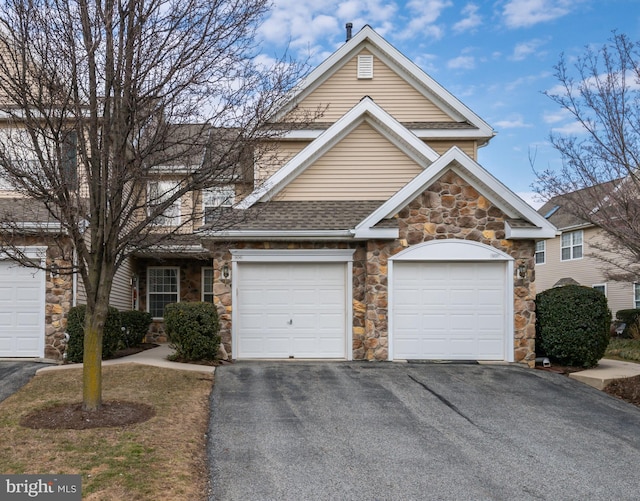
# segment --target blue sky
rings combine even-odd
[[[552,69],[563,51],[569,62],[582,53],[587,45],[599,47],[611,37],[613,29],[640,41],[640,0],[504,0],[482,1],[434,0],[274,0],[274,5],[260,29],[264,56],[280,56],[288,45],[289,56],[316,66],[345,42],[345,23],[353,22],[354,34],[365,24],[369,25],[491,125],[498,134],[487,146],[479,151],[479,162],[511,189],[530,201],[531,185],[536,181],[529,158],[535,156],[535,169],[553,168],[560,165],[560,158],[547,141],[550,132],[574,131],[570,119],[542,92],[553,88],[557,83]]]

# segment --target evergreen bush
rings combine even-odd
[[[139,346],[144,340],[147,334],[152,321],[151,313],[147,312],[134,310],[130,310],[126,311],[121,311],[120,313],[123,330],[121,340],[124,347],[129,348]]]
[[[546,356],[559,364],[584,367],[593,367],[604,354],[610,338],[611,315],[606,298],[601,292],[589,287],[574,285],[567,285],[546,290],[536,295],[536,356]]]
[[[68,315],[67,322],[67,332],[70,337],[67,345],[66,356],[67,361],[80,363],[83,361],[84,349],[84,321],[86,309],[86,305],[80,305],[71,308]],[[122,335],[120,313],[115,307],[109,307],[109,309],[105,323],[103,336],[102,351],[102,358],[107,359],[111,357],[119,347],[120,340]]]
[[[220,325],[217,310],[213,304],[206,302],[185,302],[183,303],[174,303],[166,305],[164,313],[165,330],[175,350],[175,359],[188,361],[209,360],[215,359],[220,342]]]

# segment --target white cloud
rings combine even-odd
[[[521,115],[513,115],[508,118],[495,122],[496,126],[502,129],[525,128],[533,127],[532,125],[526,123]]]
[[[552,128],[552,132],[555,134],[576,136],[578,135],[582,135],[586,133],[584,126],[579,123],[574,121],[575,122],[568,123],[562,126]]]
[[[529,55],[534,54],[540,53],[539,48],[547,42],[547,40],[539,39],[535,39],[520,43],[514,47],[513,53],[510,57],[510,59],[516,61],[520,61],[526,59]]]
[[[564,110],[555,111],[551,112],[547,111],[543,113],[543,121],[548,124],[554,124],[565,121],[568,119],[570,115],[568,111],[563,109]]]
[[[403,39],[407,39],[412,37],[419,33],[424,37],[429,37],[433,39],[441,39],[444,35],[444,28],[435,24],[445,9],[454,5],[450,0],[410,0],[406,5],[410,15],[409,21],[404,28],[399,34],[399,38]]]
[[[553,20],[564,16],[568,14],[573,10],[577,9],[584,0],[508,0],[504,6],[502,14],[506,25],[510,28],[519,28],[532,26],[536,24]]]
[[[475,58],[472,56],[460,56],[455,58],[448,61],[447,66],[450,69],[463,69],[467,70],[475,68]]]
[[[482,24],[482,17],[478,13],[479,8],[476,4],[469,3],[463,8],[462,13],[465,17],[453,25],[454,32],[459,33],[468,31],[472,30]]]

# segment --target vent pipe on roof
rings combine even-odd
[[[346,26],[346,41],[348,42],[352,37],[352,32],[353,24],[351,23],[347,23]]]

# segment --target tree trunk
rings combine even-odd
[[[84,351],[83,386],[83,409],[87,411],[96,411],[102,406],[102,376],[101,371],[102,355],[103,333],[108,307],[102,307],[97,304],[92,312],[88,306],[85,315]]]

